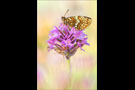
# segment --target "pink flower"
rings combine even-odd
[[[89,39],[85,36],[87,36],[83,31],[83,30],[80,31],[75,29],[75,27],[71,28],[70,27],[65,25],[61,23],[59,27],[57,27],[55,26],[53,30],[51,30],[49,35],[48,46],[49,44],[48,49],[49,51],[53,49],[60,54],[64,55],[67,59],[68,59],[75,54],[78,48],[79,48],[84,51],[82,48],[84,45],[89,45],[89,43],[87,43],[87,39]]]

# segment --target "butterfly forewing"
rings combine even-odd
[[[66,18],[67,22],[67,23],[70,27],[74,27],[76,25],[77,21],[75,17],[75,16],[71,17]]]

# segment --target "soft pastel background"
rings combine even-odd
[[[88,43],[90,43],[90,46],[85,45],[83,48],[85,52],[78,49],[77,53],[73,56],[71,57],[72,73],[72,81],[70,90],[97,90],[97,1],[95,0],[76,0],[78,1],[72,0],[66,0],[52,1],[38,0],[37,3],[37,35],[37,55],[38,53],[37,62],[37,84],[38,90],[67,90],[69,82],[68,69],[68,65],[65,58],[61,55],[58,54],[54,51],[53,50],[49,52],[47,50],[47,43],[49,31],[53,29],[53,26],[59,26],[60,22],[61,22],[61,18],[65,13],[68,8],[70,10],[69,11],[66,16],[66,17],[71,16],[77,16],[79,15],[84,16],[88,16],[92,18],[92,24],[84,31],[88,36]]]

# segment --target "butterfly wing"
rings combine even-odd
[[[76,28],[78,29],[76,30],[81,30],[85,29],[91,24],[92,20],[90,17],[84,16],[79,16],[77,17],[79,22],[78,23]]]
[[[72,17],[68,17],[66,18],[67,22],[67,26],[68,25],[71,27],[75,27],[75,26],[77,22],[76,17],[74,16],[70,16]]]

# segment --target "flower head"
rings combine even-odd
[[[87,36],[83,31],[83,30],[80,31],[75,29],[75,27],[71,28],[70,27],[65,25],[61,23],[59,27],[57,27],[55,26],[53,30],[51,30],[49,35],[48,46],[49,44],[48,49],[49,51],[53,49],[60,54],[64,55],[67,59],[68,59],[75,54],[78,48],[79,48],[84,51],[82,48],[84,45],[89,45],[89,43],[87,43],[87,39],[89,39],[85,36]]]

